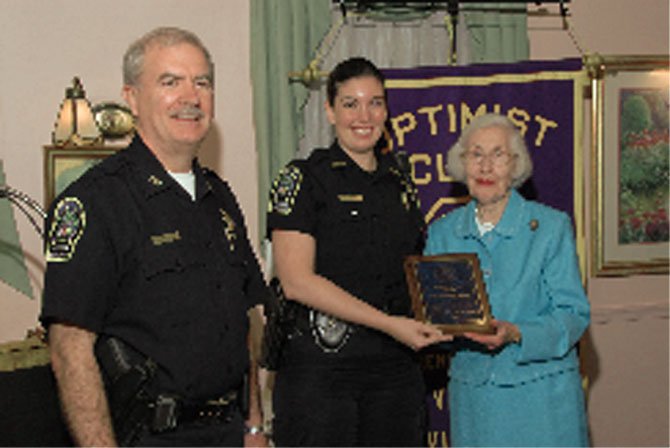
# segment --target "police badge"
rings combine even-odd
[[[351,325],[337,318],[325,313],[312,309],[310,312],[310,325],[316,344],[325,352],[329,353],[338,352],[344,345],[348,339],[352,331]]]
[[[224,229],[224,234],[229,244],[229,248],[232,253],[235,249],[235,242],[237,237],[236,232],[236,227],[235,222],[231,216],[224,210],[221,207],[219,210]]]

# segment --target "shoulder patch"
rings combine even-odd
[[[67,262],[72,258],[75,252],[77,243],[83,234],[86,224],[86,213],[83,205],[79,199],[75,197],[65,197],[57,203],[54,209],[53,217],[47,238],[46,251],[46,258],[47,262]]]
[[[270,201],[268,209],[269,213],[276,212],[285,216],[291,213],[303,179],[303,175],[300,169],[294,165],[288,165],[280,170],[271,187],[270,194]]]

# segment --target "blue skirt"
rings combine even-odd
[[[475,386],[453,380],[449,382],[450,426],[450,446],[493,447],[589,446],[584,397],[579,371],[573,370],[555,374],[536,380],[512,386],[500,386],[488,384]]]

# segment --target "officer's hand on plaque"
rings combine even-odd
[[[462,335],[487,347],[488,350],[494,351],[508,344],[515,343],[519,343],[521,340],[521,334],[519,328],[515,325],[509,322],[492,319],[491,324],[495,330],[495,334],[484,334],[467,332]]]
[[[432,325],[409,318],[397,316],[389,316],[391,320],[388,334],[400,342],[415,350],[419,350],[434,343],[450,341],[453,339],[453,336],[443,334],[441,330]]]

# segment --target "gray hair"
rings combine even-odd
[[[500,127],[507,130],[509,138],[509,148],[512,154],[516,156],[515,170],[512,174],[512,188],[518,188],[532,175],[532,162],[525,142],[518,129],[508,117],[499,114],[491,113],[482,115],[477,116],[468,124],[462,132],[458,140],[449,150],[447,156],[447,169],[452,178],[459,182],[464,182],[466,178],[464,161],[462,156],[467,149],[468,140],[474,132],[484,128],[495,127]]]
[[[144,35],[132,43],[125,52],[123,59],[123,79],[125,85],[136,86],[143,69],[144,58],[147,50],[154,45],[158,45],[162,47],[168,47],[186,43],[194,46],[202,51],[209,67],[209,75],[213,83],[214,67],[210,53],[201,41],[194,33],[175,27],[161,27],[153,30]]]

